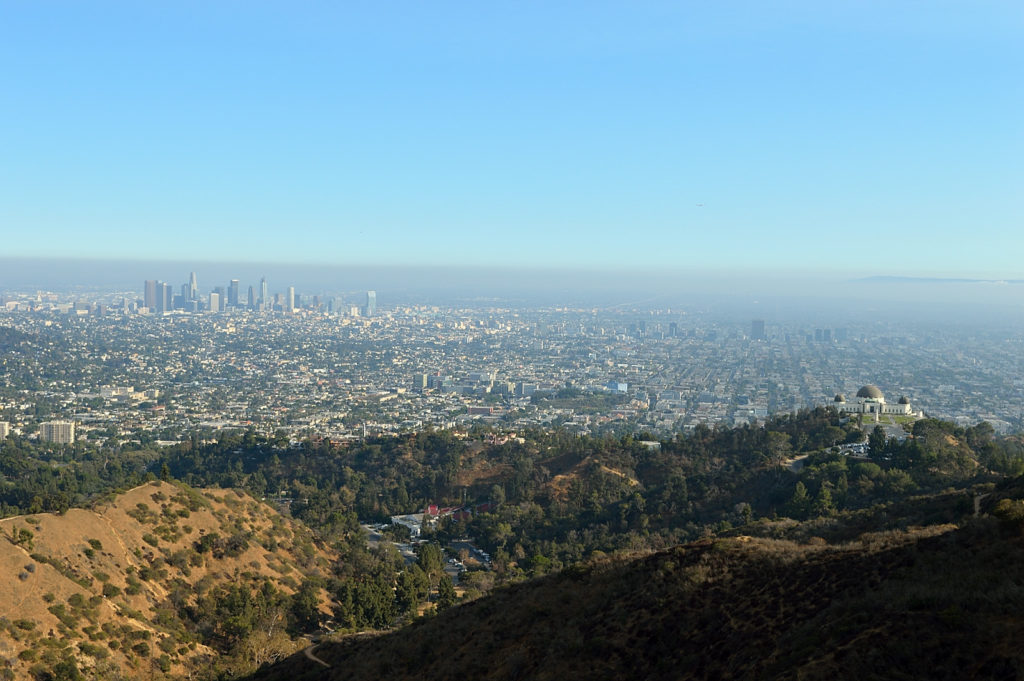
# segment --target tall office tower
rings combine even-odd
[[[230,282],[228,289],[227,302],[229,307],[236,307],[239,303],[239,280],[233,278]]]
[[[678,334],[678,322],[671,322],[669,325],[669,333],[670,337],[676,337]]]
[[[156,311],[162,313],[170,311],[173,307],[173,290],[170,284],[158,281],[156,285]]]
[[[191,295],[191,288],[189,282],[181,285],[181,295],[182,299],[186,302],[192,300]]]
[[[144,306],[151,311],[154,311],[156,307],[157,295],[157,280],[145,280],[144,299]]]
[[[295,308],[295,289],[293,286],[289,286],[287,291],[286,310],[287,313],[291,313]]]
[[[9,423],[5,421],[0,421],[0,440],[4,439],[9,436],[10,430]]]
[[[188,300],[198,300],[198,289],[197,276],[195,272],[190,272],[189,289],[189,293]]]
[[[374,315],[376,310],[376,292],[371,290],[366,293],[366,302],[364,312],[365,316],[369,317]]]
[[[251,310],[255,309],[256,302],[255,295],[255,289],[251,284],[248,288],[247,305],[248,309]]]
[[[64,421],[52,421],[40,423],[40,439],[44,441],[59,444],[69,444],[75,441],[75,423]]]
[[[217,311],[223,312],[226,308],[227,298],[224,287],[218,286],[219,287],[214,287],[213,292],[218,294],[219,298],[219,307]]]
[[[764,320],[756,319],[752,321],[751,328],[751,340],[766,340],[765,325]]]
[[[221,311],[221,294],[215,291],[209,294],[209,310],[216,313]]]
[[[267,310],[270,305],[268,286],[265,278],[261,278],[260,289],[260,308],[263,310]]]

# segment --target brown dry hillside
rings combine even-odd
[[[93,672],[97,678],[160,678],[179,678],[212,651],[183,636],[172,601],[193,598],[197,590],[207,590],[225,582],[258,581],[267,576],[279,590],[291,594],[307,574],[328,574],[332,556],[314,545],[309,531],[247,495],[229,490],[200,490],[158,481],[128,491],[90,510],[72,509],[62,515],[38,514],[0,520],[0,657],[11,660],[16,678],[26,678],[33,664],[52,669],[55,662],[70,655],[80,668]]]
[[[918,530],[875,533],[849,543],[800,545],[787,541],[744,537],[703,541],[640,557],[610,560],[507,588],[394,633],[321,643],[312,652],[330,668],[299,654],[252,677],[250,681],[457,679],[588,679],[927,679],[1024,679],[1024,539],[1019,522],[1007,524],[990,517],[975,520],[965,527],[941,526]]]

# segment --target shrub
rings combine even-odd
[[[97,659],[105,659],[109,656],[109,652],[101,646],[87,642],[80,642],[78,645],[79,650],[84,654]]]

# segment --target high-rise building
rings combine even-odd
[[[235,279],[231,279],[228,289],[227,301],[228,307],[237,307],[239,303],[239,280]]]
[[[198,300],[199,295],[198,290],[197,276],[194,271],[190,273],[189,287],[189,291],[188,300]]]
[[[270,307],[270,303],[267,282],[265,278],[261,278],[259,304],[261,310],[266,310]]]
[[[209,294],[209,310],[214,313],[222,311],[222,300],[221,293],[214,291]]]
[[[156,284],[156,312],[161,313],[167,312],[173,309],[173,289],[171,285],[164,282],[157,281]]]
[[[0,440],[4,439],[9,436],[10,431],[10,427],[8,422],[4,421],[0,421]]]
[[[364,312],[365,316],[370,317],[374,315],[376,310],[376,292],[372,290],[371,291],[367,291]]]
[[[293,286],[289,286],[287,291],[286,310],[287,313],[291,313],[295,308],[295,289]]]
[[[764,320],[758,319],[752,320],[751,329],[751,340],[766,340],[765,324]]]
[[[151,311],[155,311],[157,304],[157,280],[145,280],[144,297],[144,306]]]
[[[40,423],[40,440],[60,444],[69,444],[75,441],[75,423],[66,421],[52,421]]]
[[[256,306],[255,289],[251,284],[248,288],[247,304],[248,310],[254,310]]]

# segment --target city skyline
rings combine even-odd
[[[588,270],[834,272],[849,276],[895,275],[1019,278],[1024,138],[1021,127],[1024,16],[1014,3],[877,3],[699,6],[684,3],[528,4],[505,9],[450,3],[393,7],[296,7],[270,2],[240,8],[189,3],[139,5],[113,2],[89,9],[69,3],[9,6],[0,29],[0,56],[19,67],[6,73],[0,137],[7,160],[0,189],[0,214],[8,257],[271,261],[330,266],[461,266]]]
[[[307,302],[317,296],[325,306],[332,301],[366,311],[367,292],[380,293],[383,305],[486,305],[497,303],[524,309],[552,306],[652,309],[683,306],[719,310],[722,314],[781,319],[826,319],[852,315],[915,319],[954,319],[970,323],[1001,324],[1016,317],[1024,305],[1024,280],[893,277],[846,277],[838,273],[709,272],[700,270],[679,273],[494,267],[336,267],[234,263],[0,258],[0,295],[34,296],[42,292],[57,293],[72,302],[105,297],[106,304],[121,305],[127,299],[149,308],[145,301],[156,302],[156,283],[162,284],[166,310],[183,309],[173,301],[202,300],[195,311],[206,311],[211,292],[230,306],[233,299],[239,306],[258,308],[257,301],[286,298],[289,286],[295,289],[296,296]],[[238,281],[237,295],[231,292]],[[147,292],[146,281],[154,288]]]

